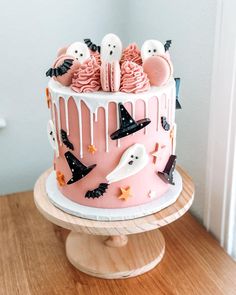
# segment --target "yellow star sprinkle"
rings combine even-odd
[[[91,152],[89,153],[94,154],[97,150],[98,149],[94,146],[96,145],[89,145],[88,148],[88,152]]]
[[[132,196],[131,193],[131,189],[130,187],[126,188],[128,189],[120,188],[121,192],[121,194],[118,198],[122,200],[126,200],[125,201],[130,197]]]

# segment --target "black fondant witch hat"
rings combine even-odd
[[[176,109],[182,109],[181,105],[179,101],[179,96],[180,82],[180,78],[173,78],[175,79],[176,89]]]
[[[163,171],[164,172],[158,172],[158,176],[165,182],[169,183],[173,185],[176,184],[173,181],[173,173],[175,169],[176,163],[176,155],[171,155]]]
[[[146,118],[136,121],[132,118],[122,103],[119,103],[119,109],[120,129],[119,129],[110,135],[112,136],[110,136],[112,140],[118,139],[129,135],[138,131],[148,125],[151,121],[149,118]]]
[[[87,175],[94,167],[95,169],[96,164],[94,164],[90,166],[87,167],[80,162],[72,153],[68,151],[68,152],[65,153],[65,156],[68,164],[70,168],[72,173],[72,177],[67,183],[67,184],[71,184],[81,179]]]

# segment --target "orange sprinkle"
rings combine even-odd
[[[48,86],[45,91],[46,93],[46,100],[48,108],[51,108],[51,95],[49,91]]]
[[[59,171],[56,172],[56,177],[57,181],[60,186],[64,186],[66,183],[65,182],[65,178],[63,174]]]
[[[96,149],[95,145],[89,145],[88,147],[88,151],[93,154],[97,151],[97,147]]]

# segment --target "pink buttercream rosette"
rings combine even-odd
[[[134,62],[139,65],[142,65],[141,53],[136,43],[131,43],[133,44],[128,45],[128,47],[124,49],[124,50],[122,54],[121,60],[121,64],[125,62],[126,61],[130,61]]]
[[[92,56],[92,57],[85,61],[81,66],[74,74],[72,80],[71,89],[75,91],[80,93],[85,92],[92,92],[97,91],[101,88],[100,77],[100,67],[97,62],[95,57]]]
[[[128,93],[138,93],[146,91],[150,88],[150,85],[149,80],[146,73],[144,73],[143,68],[139,65],[134,62],[128,61],[126,61],[122,64],[121,69],[121,82],[120,91]]]
[[[101,65],[101,61],[100,54],[98,51],[94,51],[90,50],[91,57],[92,56],[94,56],[98,65]]]

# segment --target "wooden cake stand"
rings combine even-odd
[[[66,254],[69,261],[79,270],[90,275],[102,278],[111,279],[127,278],[136,276],[144,273],[155,267],[161,260],[165,251],[165,240],[159,228],[168,224],[180,218],[190,207],[193,201],[194,193],[194,185],[190,177],[179,167],[177,169],[182,176],[183,184],[183,190],[175,203],[168,207],[154,214],[132,220],[116,221],[98,221],[81,218],[68,214],[55,207],[48,199],[45,189],[45,182],[51,170],[47,170],[44,174],[42,174],[35,184],[34,195],[35,204],[44,217],[53,223],[71,231],[66,240]]]

